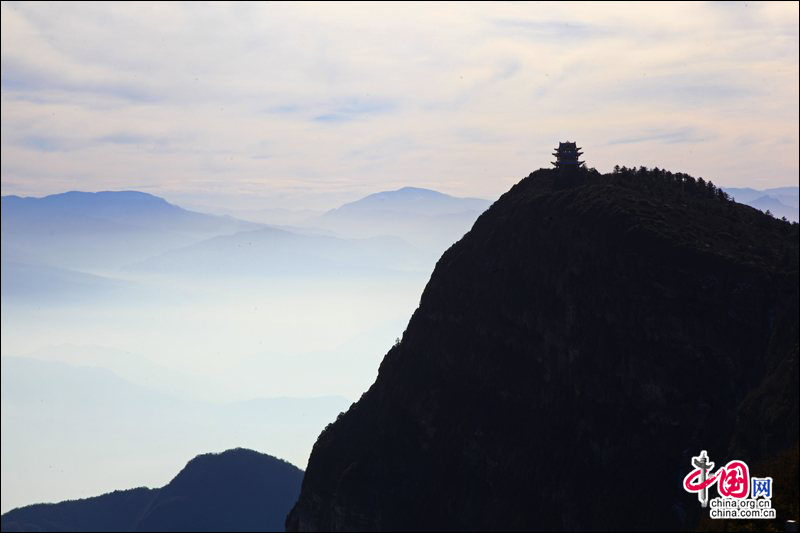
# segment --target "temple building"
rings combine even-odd
[[[551,163],[557,168],[577,168],[584,164],[584,161],[579,161],[579,157],[583,154],[580,147],[577,147],[577,143],[573,142],[560,142],[558,147],[552,155],[556,156],[556,161]]]

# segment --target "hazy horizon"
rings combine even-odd
[[[2,2],[2,193],[39,196],[70,190],[142,190],[191,206],[232,205],[257,197],[259,207],[325,209],[372,192],[414,184],[460,196],[495,198],[531,170],[549,165],[551,148],[560,140],[575,139],[584,147],[588,164],[606,172],[616,164],[667,168],[712,180],[720,186],[765,188],[798,184],[798,7],[796,3],[588,4],[551,3],[431,4],[93,4],[73,5]]]

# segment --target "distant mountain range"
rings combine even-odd
[[[145,288],[125,279],[137,274],[262,277],[279,275],[304,276],[359,276],[411,271],[428,272],[441,251],[461,236],[490,202],[473,198],[457,198],[431,190],[407,187],[399,190],[377,193],[331,211],[301,227],[277,227],[185,210],[159,197],[137,191],[71,192],[38,198],[2,196],[2,295],[4,300],[33,301],[64,298],[75,301],[101,295],[126,292],[140,296]]]
[[[186,274],[254,276],[289,274],[294,276],[349,273],[363,275],[371,272],[428,270],[441,252],[463,235],[491,202],[477,198],[458,198],[428,189],[408,187],[376,193],[332,210],[297,227],[273,227],[232,218],[188,211],[150,194],[134,191],[88,193],[75,191],[38,198],[2,196],[2,298],[36,298],[38,294],[78,297],[137,288],[116,277],[115,273],[134,272],[182,275]],[[725,190],[738,201],[791,220],[798,220],[798,187],[768,189],[730,188]]]
[[[782,187],[762,190],[747,188],[725,188],[724,190],[738,202],[754,207],[764,212],[769,211],[777,218],[785,217],[791,221],[798,221],[800,188],[796,187]]]
[[[93,234],[102,232],[151,230],[196,233],[231,232],[254,227],[258,225],[231,218],[188,211],[154,195],[137,191],[114,191],[92,192],[71,191],[39,198],[13,196],[2,196],[2,210],[3,222],[10,224],[6,231],[24,230],[30,232],[39,231],[49,234],[81,231]],[[63,226],[54,225],[55,221],[67,224]],[[28,223],[24,228],[19,225],[23,222]]]
[[[341,206],[328,212],[326,216],[340,216],[345,214],[361,212],[392,212],[405,215],[438,215],[458,213],[469,211],[484,211],[491,203],[483,198],[455,197],[434,190],[414,187],[405,187],[394,191],[385,191],[371,194],[361,199]]]
[[[159,489],[140,488],[116,491],[96,497],[53,504],[36,504],[12,510],[0,517],[0,529],[6,531],[283,531],[284,518],[299,493],[303,472],[291,464],[268,455],[245,449],[232,449],[222,453],[200,455],[191,460],[171,482]]]
[[[70,270],[105,271],[120,267],[134,261],[206,238],[259,227],[259,225],[230,218],[191,212],[169,203],[163,199],[149,194],[132,191],[87,193],[74,191],[40,198],[3,196],[1,202],[3,261],[24,265],[36,264]]]
[[[477,218],[492,203],[487,200],[476,198],[459,198],[428,189],[406,187],[398,190],[375,193],[327,212],[313,221],[316,225],[336,231],[341,234],[357,237],[369,237],[381,235],[391,235],[398,236],[417,246],[436,251],[437,256],[448,246],[463,236]]]

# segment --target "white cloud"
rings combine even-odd
[[[69,188],[91,190],[135,187],[162,194],[235,191],[285,198],[288,190],[357,194],[410,184],[433,187],[459,194],[495,196],[533,169],[547,165],[551,145],[563,138],[577,139],[585,148],[587,162],[605,171],[617,163],[654,165],[704,176],[724,185],[738,185],[798,183],[798,12],[796,3],[670,3],[336,4],[2,3],[2,191],[43,195]],[[687,142],[675,142],[682,131]]]

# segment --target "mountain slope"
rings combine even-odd
[[[137,523],[143,510],[151,503],[158,489],[137,488],[121,491],[116,491],[96,497],[62,502],[55,504],[36,504],[13,510],[2,516],[2,531],[73,531],[102,532],[133,531],[132,525]]]
[[[0,289],[3,302],[12,301],[26,303],[35,302],[39,303],[44,302],[52,303],[65,299],[78,302],[81,298],[90,298],[97,295],[119,294],[126,290],[131,290],[136,284],[124,281],[36,263],[25,263],[3,260],[0,264]]]
[[[301,470],[284,461],[251,450],[235,449],[218,454],[205,454],[192,459],[170,483],[161,489],[141,488],[115,492],[88,499],[62,502],[57,504],[38,504],[16,509],[2,515],[2,531],[282,531],[284,517],[297,496],[303,474]]]
[[[587,170],[568,176],[541,169],[516,185],[479,218],[470,232],[442,255],[400,342],[386,354],[375,383],[353,407],[320,435],[310,459],[299,500],[287,519],[287,530],[667,530],[691,527],[700,512],[696,498],[684,492],[680,481],[689,470],[691,457],[703,449],[719,461],[737,459],[757,463],[798,440],[798,230],[792,226],[725,199],[712,186],[684,175],[626,170],[607,176]]]
[[[173,250],[130,266],[130,270],[150,273],[211,276],[260,277],[273,275],[346,276],[391,271],[425,270],[434,261],[400,239],[388,237],[361,239],[345,239],[322,235],[305,235],[274,228],[264,228],[216,237]]]

